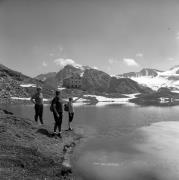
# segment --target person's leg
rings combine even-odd
[[[39,117],[41,124],[45,124],[43,122],[43,105],[40,105],[39,108]]]
[[[61,128],[63,115],[62,113],[59,114],[58,123],[58,128],[60,134],[61,132]]]
[[[53,113],[55,122],[54,125],[54,134],[56,134],[57,127],[58,121],[58,117],[54,114],[56,113]]]
[[[38,120],[38,113],[39,109],[37,104],[35,104],[35,114],[34,118],[37,123]]]
[[[59,117],[56,117],[56,122],[54,128],[54,133],[56,136],[56,133],[57,135],[56,130],[58,126],[59,134],[58,132],[58,137],[62,138],[61,137],[61,130],[62,118],[62,114],[59,114]]]
[[[69,130],[72,130],[71,125],[74,115],[74,113],[69,113],[69,120],[68,124],[69,126]]]
[[[57,127],[57,123],[55,121],[54,128],[54,134],[56,134]]]

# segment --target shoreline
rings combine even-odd
[[[81,103],[86,104],[90,104],[107,103],[127,103],[127,102],[129,103],[131,99],[135,98],[138,93],[136,94],[123,94],[119,96],[108,96],[110,95],[103,96],[105,95],[86,94],[74,103],[75,104]],[[0,104],[31,104],[30,97],[13,97],[9,98],[0,98],[1,101]],[[53,97],[52,98],[44,99],[44,104],[50,104]],[[75,97],[73,98],[79,98],[77,97],[79,96]],[[68,98],[65,99],[68,100]]]
[[[10,112],[4,109],[0,109],[0,132],[1,136],[0,141],[0,153],[2,158],[0,158],[0,173],[2,178],[9,179],[27,179],[62,179],[66,179],[70,180],[74,178],[74,176],[70,162],[75,148],[79,144],[81,139],[84,138],[82,134],[78,134],[75,132],[64,131],[62,134],[62,138],[55,138],[52,133],[46,125],[38,126],[32,120],[15,116]]]

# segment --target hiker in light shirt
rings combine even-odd
[[[68,122],[68,130],[72,131],[70,130],[72,130],[71,125],[72,122],[74,117],[74,110],[73,103],[77,101],[77,100],[81,98],[81,97],[76,98],[78,99],[73,100],[72,96],[71,98],[70,96],[69,101],[67,104],[68,108],[69,121]]]

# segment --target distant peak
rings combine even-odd
[[[178,68],[179,68],[179,65],[176,65],[171,68],[169,69],[172,70]]]
[[[154,71],[161,72],[161,70],[150,68],[144,68],[140,71]]]

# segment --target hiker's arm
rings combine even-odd
[[[54,112],[58,118],[59,115],[56,108],[56,104],[54,102],[53,105],[52,104]]]
[[[31,102],[35,104],[35,96],[34,94],[31,98]]]
[[[79,97],[72,101],[73,103],[80,99],[83,95]]]

